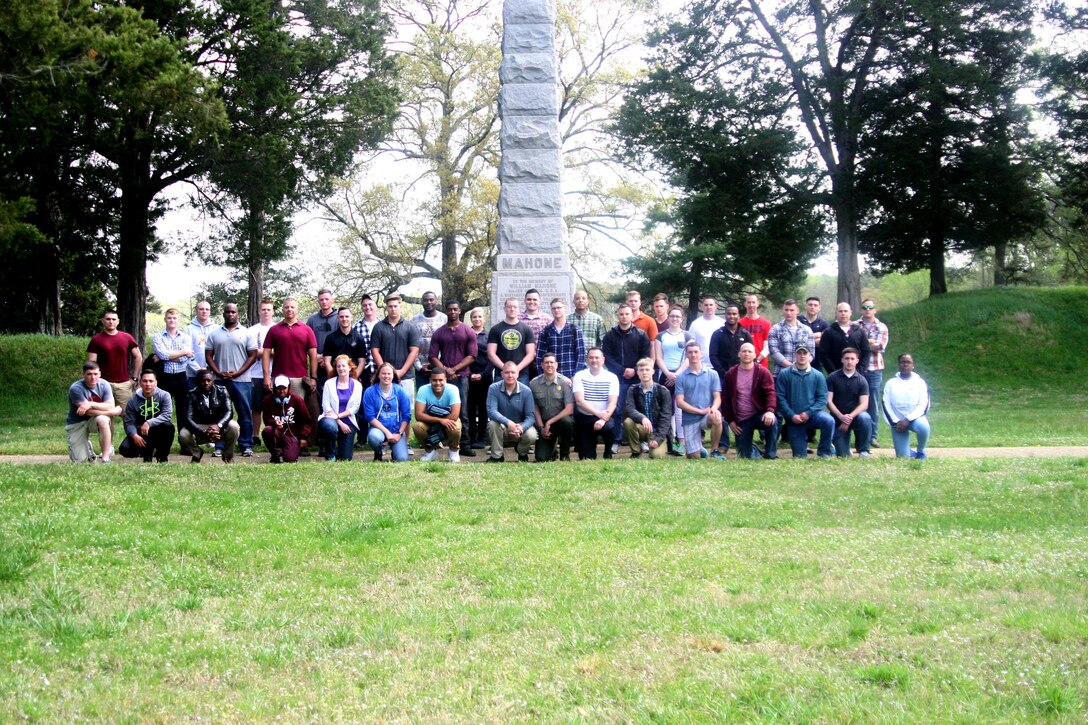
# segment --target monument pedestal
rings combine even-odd
[[[521,303],[527,290],[535,288],[540,293],[542,314],[549,315],[552,298],[560,297],[570,309],[574,285],[568,255],[562,253],[510,254],[500,253],[496,259],[496,271],[492,274],[491,295],[491,305],[492,315],[495,320],[501,319],[504,301],[512,296]]]

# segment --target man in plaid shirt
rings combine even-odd
[[[575,292],[573,300],[575,311],[570,317],[570,322],[581,331],[587,350],[602,345],[606,329],[600,316],[588,310],[588,293],[582,289]]]
[[[537,349],[537,367],[542,370],[543,357],[548,353],[556,356],[559,374],[569,379],[573,379],[574,374],[585,367],[585,345],[582,331],[567,320],[565,304],[561,297],[551,300],[551,310],[554,320],[543,328],[538,340]]]
[[[887,326],[876,318],[876,302],[872,299],[865,299],[862,304],[862,316],[858,321],[865,332],[869,342],[870,356],[865,374],[870,390],[868,411],[872,422],[872,447],[878,447],[877,436],[881,406],[882,374],[884,367],[883,353],[888,349],[889,339],[889,331]]]

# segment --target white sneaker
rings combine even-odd
[[[451,449],[448,454],[450,464],[451,463],[460,463],[460,455],[459,451]]]
[[[438,453],[438,449],[434,449],[425,452],[420,459],[420,461],[427,462],[436,460]]]
[[[640,451],[644,453],[646,453],[650,451],[649,447],[648,442],[641,442],[640,445]]]
[[[618,454],[618,453],[620,449],[620,443],[618,442],[614,442],[611,447],[611,451],[613,455]]]

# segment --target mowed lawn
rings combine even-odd
[[[460,466],[442,464],[247,466],[0,466],[0,720],[212,721],[749,721],[897,722],[1085,721],[1088,698],[1088,459],[861,461],[604,461],[564,465]]]

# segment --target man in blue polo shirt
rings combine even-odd
[[[703,366],[701,347],[695,339],[685,344],[685,353],[689,367],[675,377],[675,403],[683,411],[682,418],[687,458],[706,458],[708,454],[706,449],[702,447],[703,430],[711,430],[710,456],[725,461],[725,454],[717,448],[722,435],[723,425],[721,411],[721,383],[716,371]]]

